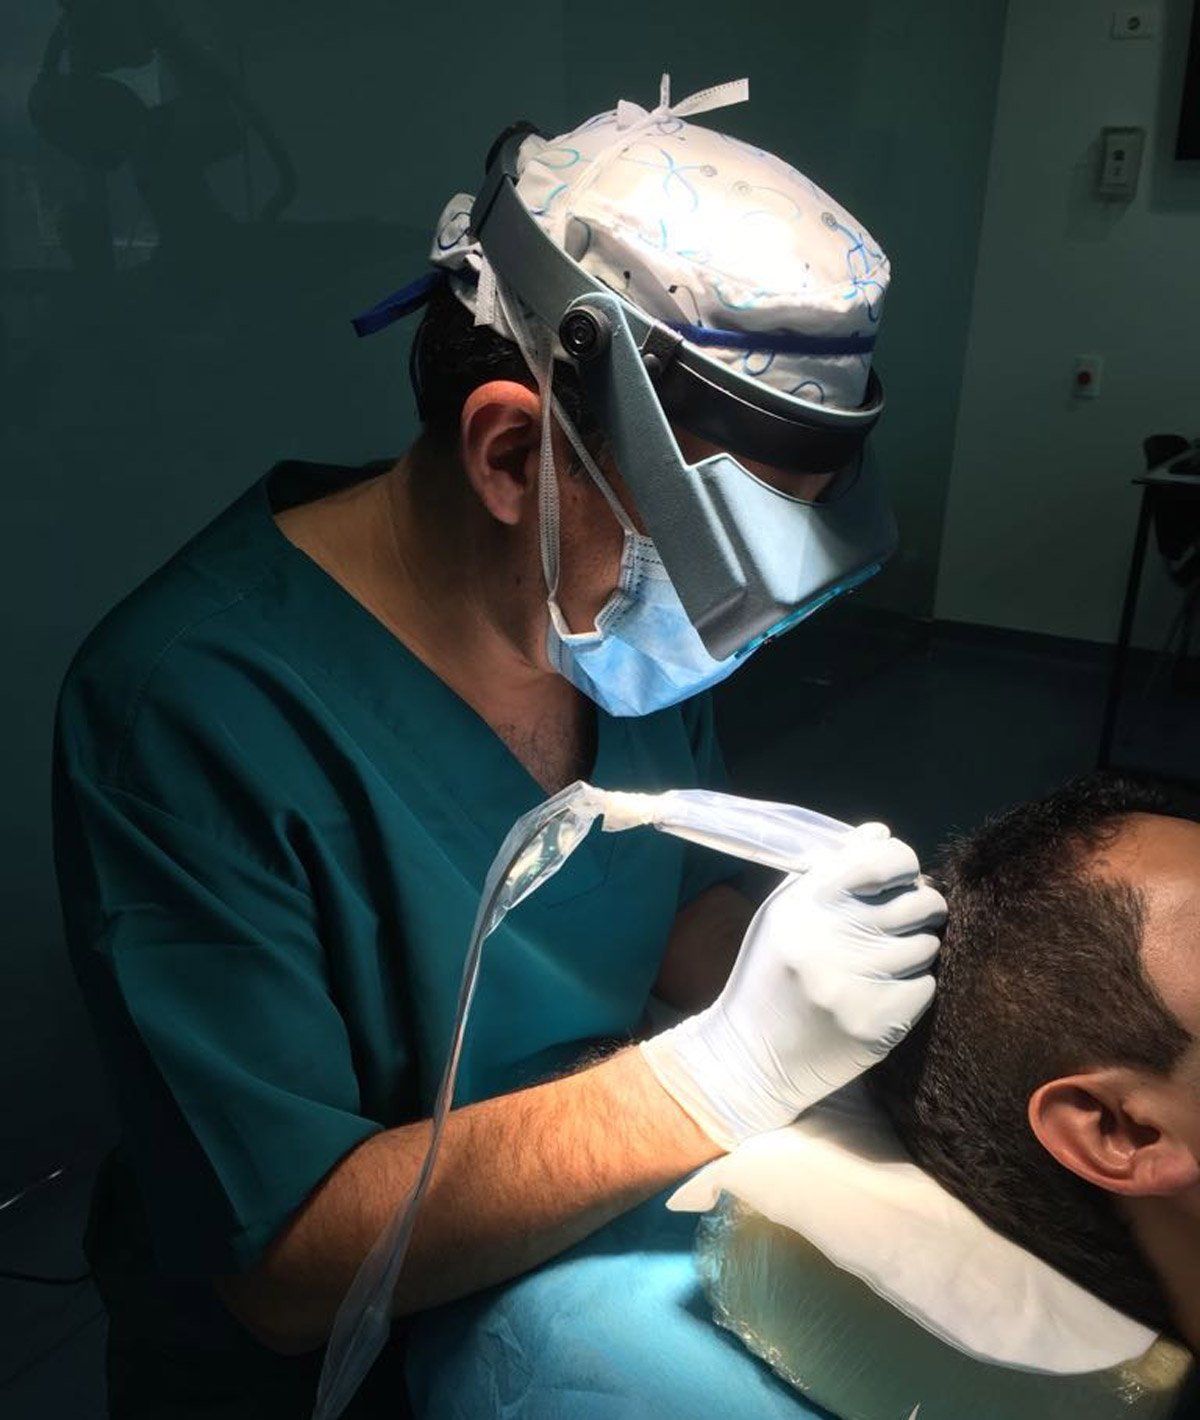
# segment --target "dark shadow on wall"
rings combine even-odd
[[[1193,0],[1164,0],[1162,15],[1161,65],[1158,104],[1151,153],[1149,205],[1155,211],[1200,211],[1200,158],[1181,160],[1175,155],[1185,88],[1185,75],[1190,53],[1195,53],[1195,63],[1200,64],[1200,39],[1194,51],[1189,47],[1192,24],[1200,26],[1200,6]],[[1199,76],[1193,80],[1193,94],[1200,81]]]
[[[403,445],[411,420],[404,385],[404,336],[369,351],[357,346],[347,317],[424,262],[426,236],[416,213],[411,228],[373,205],[369,162],[360,163],[361,213],[306,187],[293,150],[308,159],[327,133],[284,136],[306,109],[249,5],[234,24],[221,22],[221,6],[207,7],[208,30],[179,22],[201,9],[151,0],[84,0],[67,8],[39,0],[0,15],[0,49],[8,60],[0,80],[0,466],[5,470],[8,541],[3,567],[5,694],[0,700],[8,789],[0,816],[0,873],[8,948],[0,959],[0,1039],[6,1088],[0,1126],[0,1195],[107,1142],[115,1125],[61,943],[48,820],[48,778],[55,695],[70,656],[93,622],[281,455],[302,452],[364,458]],[[288,6],[291,21],[320,24],[314,5]],[[362,56],[350,53],[338,85],[348,88]],[[374,15],[399,30],[399,15]]]

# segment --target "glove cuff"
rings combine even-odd
[[[794,1119],[798,1110],[780,1100],[764,1083],[717,1005],[641,1043],[640,1051],[659,1083],[714,1143],[728,1152],[753,1135],[781,1127]]]

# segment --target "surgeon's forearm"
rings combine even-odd
[[[417,1311],[516,1276],[557,1253],[720,1152],[661,1087],[637,1050],[627,1048],[578,1074],[452,1112],[396,1296],[396,1313]],[[217,1288],[231,1310],[267,1344],[286,1351],[309,1349],[326,1339],[336,1307],[363,1256],[417,1177],[430,1129],[423,1123],[381,1133],[361,1145],[334,1170],[272,1247],[254,1274],[221,1282]]]

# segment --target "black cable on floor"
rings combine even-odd
[[[81,1284],[91,1279],[92,1274],[88,1271],[74,1276],[58,1277],[12,1270],[0,1269],[0,1280],[5,1280],[52,1286],[72,1286]]]

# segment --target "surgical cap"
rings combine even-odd
[[[730,366],[784,392],[846,409],[857,407],[864,398],[873,341],[889,279],[889,262],[878,244],[853,216],[802,173],[768,152],[690,121],[681,116],[746,97],[745,82],[719,87],[671,106],[665,75],[661,103],[652,112],[625,101],[553,140],[531,135],[520,148],[518,193],[541,226],[587,271],[647,314],[672,326]],[[431,261],[451,273],[451,287],[478,320],[512,339],[501,303],[487,298],[486,260],[468,228],[472,197],[460,193],[447,202],[437,226]],[[821,339],[858,337],[858,354],[823,352]],[[773,348],[779,335],[808,336],[803,353]],[[764,337],[761,348],[745,341],[756,334]],[[736,337],[724,349],[721,333]]]

